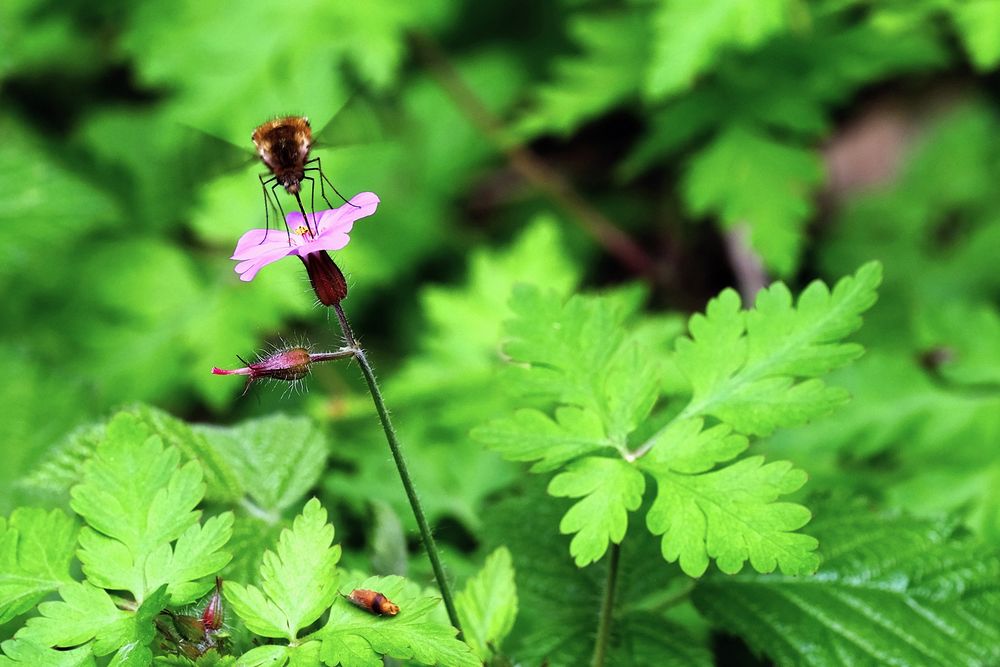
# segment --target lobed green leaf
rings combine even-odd
[[[225,598],[251,631],[262,636],[295,640],[299,631],[317,620],[336,598],[338,573],[336,568],[341,552],[340,545],[332,546],[335,528],[327,522],[327,512],[315,498],[306,503],[302,512],[294,521],[291,528],[282,531],[275,551],[265,552],[260,570],[260,587],[232,582],[225,587]]]
[[[130,591],[139,603],[162,584],[167,584],[172,602],[178,604],[193,601],[211,585],[207,582],[193,583],[196,579],[214,574],[231,559],[230,554],[221,550],[232,534],[232,514],[226,514],[199,525],[199,512],[193,511],[205,492],[200,465],[193,460],[178,468],[179,452],[173,447],[165,448],[158,436],[151,435],[149,427],[133,415],[122,413],[109,423],[105,438],[85,466],[83,481],[71,490],[71,507],[90,524],[81,533],[78,555],[90,582],[108,589]]]
[[[739,573],[747,559],[758,572],[771,572],[777,567],[789,575],[812,574],[820,563],[815,551],[818,545],[814,538],[794,532],[810,521],[810,512],[801,505],[775,501],[779,496],[793,492],[805,483],[806,475],[786,462],[763,463],[763,457],[751,457],[717,470],[696,475],[683,475],[640,458],[640,465],[656,479],[658,491],[647,517],[647,524],[653,535],[662,535],[662,555],[669,562],[678,561],[683,571],[691,576],[701,576],[707,569],[710,558],[715,559],[720,570],[728,574]]]
[[[609,542],[620,544],[628,528],[628,513],[639,508],[645,488],[645,478],[634,465],[619,458],[587,457],[569,464],[566,468],[552,479],[548,487],[548,494],[557,497],[583,498],[568,510],[560,523],[560,532],[575,535],[569,547],[578,567],[583,567],[599,560],[607,550]]]
[[[70,565],[75,551],[78,530],[74,521],[60,510],[46,511],[34,508],[19,508],[13,512],[8,521],[0,516],[0,625],[32,608],[49,594],[70,581]]]
[[[499,652],[503,641],[512,630],[518,611],[518,600],[511,554],[507,548],[501,547],[490,554],[479,573],[468,581],[465,587],[455,598],[455,604],[462,627],[465,640],[483,661],[487,661]]]
[[[15,636],[45,647],[71,648],[88,643],[95,655],[102,656],[115,651],[119,651],[119,664],[142,664],[141,660],[136,663],[120,663],[133,653],[151,655],[146,647],[152,642],[154,635],[153,619],[167,604],[168,597],[164,586],[150,594],[146,601],[134,612],[119,609],[107,591],[85,582],[73,582],[58,589],[62,600],[42,603],[37,607],[41,616],[33,617]]]
[[[349,667],[376,667],[382,664],[382,656],[411,661],[420,664],[447,667],[475,667],[482,664],[468,645],[455,638],[457,630],[434,619],[433,615],[440,605],[439,599],[423,596],[400,577],[372,577],[343,586],[340,592],[345,596],[355,589],[377,590],[400,607],[397,616],[377,616],[356,607],[342,598],[336,599],[330,611],[329,619],[319,634],[322,641],[320,656],[325,664]]]
[[[694,590],[694,602],[713,622],[742,637],[751,647],[783,665],[892,664],[993,664],[1000,656],[1000,629],[993,620],[1000,605],[1000,559],[996,552],[972,541],[953,538],[944,526],[927,521],[872,513],[856,505],[834,510],[811,526],[824,545],[824,562],[816,576],[806,579],[785,575],[740,574],[726,578],[708,577]]]
[[[777,427],[795,425],[827,413],[848,398],[843,391],[826,387],[816,376],[847,363],[861,354],[860,346],[839,341],[860,326],[862,313],[876,301],[875,290],[882,277],[878,263],[869,263],[859,269],[857,273],[840,281],[832,293],[818,280],[805,289],[794,307],[788,289],[779,282],[758,294],[756,308],[743,313],[736,293],[728,289],[709,304],[705,314],[692,316],[689,326],[691,337],[677,340],[676,364],[690,379],[693,390],[692,403],[685,408],[685,415],[712,415],[746,434],[767,435]],[[795,378],[812,378],[796,385]]]
[[[683,183],[684,198],[690,211],[697,215],[715,214],[725,228],[748,234],[749,245],[761,255],[766,266],[782,276],[789,275],[796,268],[804,241],[804,225],[814,211],[813,191],[823,180],[822,160],[816,151],[773,139],[761,132],[736,125],[727,129],[692,159]]]
[[[24,639],[12,639],[0,643],[0,667],[12,667],[25,665],[29,667],[96,667],[96,662],[88,645],[69,650],[58,650],[43,646]]]

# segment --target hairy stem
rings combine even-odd
[[[603,594],[597,634],[592,662],[592,667],[603,667],[607,652],[610,637],[616,590],[621,548],[620,544],[611,543],[607,577]]]
[[[334,308],[347,345],[355,350],[354,356],[362,370],[378,414],[399,475],[418,526],[419,531],[441,593],[450,622],[458,631],[458,638],[463,636],[457,612],[434,539],[415,489],[395,431],[372,368],[363,349],[358,345],[353,332],[340,304],[336,304]]]

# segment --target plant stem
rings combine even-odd
[[[342,332],[348,346],[354,348],[356,360],[361,368],[367,383],[402,483],[418,526],[419,531],[441,593],[450,622],[458,631],[458,638],[462,639],[462,632],[458,616],[432,533],[430,529],[409,473],[408,468],[372,368],[363,349],[358,345],[353,332],[340,304],[334,306]]]
[[[750,232],[749,225],[743,222],[725,232],[723,238],[730,265],[732,269],[745,308],[751,308],[757,293],[767,285],[767,274],[761,257],[750,244]]]
[[[592,663],[592,667],[603,667],[605,660],[609,643],[614,606],[621,546],[612,542],[610,553],[607,578],[603,594],[596,641]]]

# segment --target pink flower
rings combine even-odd
[[[251,281],[263,267],[287,256],[295,255],[301,258],[307,267],[327,251],[343,249],[350,241],[348,234],[356,220],[372,215],[380,201],[376,194],[369,192],[364,192],[354,196],[349,203],[334,209],[326,210],[309,215],[308,225],[300,212],[289,213],[285,218],[288,231],[255,229],[249,231],[241,237],[231,258],[238,261],[235,270],[243,281]],[[310,231],[310,227],[316,230],[315,235]]]

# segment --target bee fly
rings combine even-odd
[[[303,181],[311,181],[311,208],[315,215],[315,182],[311,172],[315,172],[319,177],[322,198],[330,208],[334,208],[325,194],[324,181],[344,202],[349,203],[325,176],[319,157],[308,158],[313,140],[311,126],[306,116],[287,116],[268,121],[257,127],[253,133],[252,140],[260,158],[273,175],[265,180],[264,175],[259,176],[265,201],[266,223],[269,229],[269,210],[271,202],[268,197],[268,183],[275,202],[284,220],[284,213],[275,191],[279,185],[295,198],[310,233],[315,234],[300,197]]]

